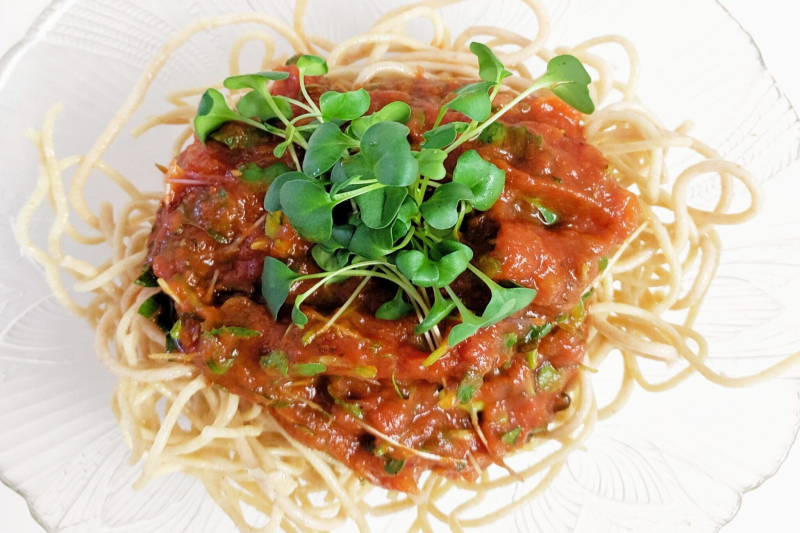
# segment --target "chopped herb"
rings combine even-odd
[[[136,284],[145,287],[158,287],[158,280],[153,271],[151,267],[146,267],[142,272],[138,278],[133,282]]]
[[[530,343],[539,340],[543,338],[548,334],[549,334],[553,327],[553,324],[549,322],[539,326],[533,325],[525,335],[525,343]]]
[[[255,163],[249,163],[242,166],[238,169],[241,173],[241,179],[246,182],[253,183],[263,183],[269,185],[280,175],[290,172],[291,170],[288,166],[282,163],[276,163],[266,168],[262,168]]]
[[[292,365],[292,373],[297,374],[301,376],[313,376],[325,372],[327,368],[324,364],[318,363],[305,363],[303,364],[296,364]]]
[[[505,347],[510,349],[514,347],[518,341],[518,337],[514,334],[513,333],[509,333],[504,336],[504,341]]]
[[[555,212],[548,208],[543,205],[540,199],[536,198],[526,198],[526,201],[533,205],[537,209],[539,218],[545,225],[549,226],[554,224],[558,222],[559,218]]]
[[[401,390],[395,378],[395,374],[393,373],[391,378],[392,380],[393,386],[395,390],[399,397],[403,400],[407,400],[408,398]]]
[[[352,403],[346,402],[337,398],[334,398],[335,405],[338,405],[344,409],[355,418],[359,419],[363,419],[363,413],[360,407],[356,403]]]
[[[172,339],[177,340],[178,340],[182,331],[182,324],[181,320],[178,320],[173,326],[170,330],[169,335]]]
[[[355,369],[356,374],[360,377],[368,379],[374,379],[377,375],[377,368],[374,366],[370,366],[358,365]]]
[[[224,375],[232,367],[235,362],[235,358],[228,358],[223,363],[219,363],[211,359],[207,360],[207,365],[209,369],[213,374],[218,375]]]
[[[460,383],[456,393],[457,398],[459,403],[463,405],[468,404],[471,402],[475,394],[482,384],[483,382],[483,377],[470,370],[467,373]]]
[[[503,434],[501,440],[506,444],[513,447],[516,443],[518,437],[521,432],[521,427],[516,428]]]
[[[138,313],[146,318],[150,319],[154,317],[155,314],[161,310],[161,306],[158,300],[155,296],[151,296],[142,303],[138,309]]]
[[[274,350],[267,355],[262,357],[260,360],[261,367],[265,369],[272,369],[276,370],[285,377],[288,376],[289,363],[288,362],[288,357],[286,353],[278,350]]]
[[[390,475],[397,475],[401,471],[405,464],[405,460],[401,460],[390,458],[389,457],[383,469]]]
[[[545,392],[556,392],[562,387],[562,379],[559,371],[552,366],[549,362],[545,362],[539,369],[537,373],[537,385],[539,389]]]
[[[257,331],[241,327],[224,326],[222,327],[213,329],[207,332],[212,336],[229,335],[238,337],[251,338],[256,337],[261,335],[261,333]]]
[[[609,260],[607,256],[602,256],[599,260],[599,269],[601,273],[607,269]]]
[[[537,360],[538,354],[538,349],[535,349],[526,353],[528,367],[533,371],[536,367]]]
[[[212,239],[221,244],[230,244],[233,240],[221,234],[210,228],[207,229],[208,234],[212,237]]]
[[[501,145],[506,138],[507,128],[503,125],[497,122],[495,122],[488,127],[479,135],[478,140],[485,143],[497,145]]]

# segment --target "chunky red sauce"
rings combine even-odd
[[[173,296],[180,327],[174,330],[179,348],[215,384],[269,408],[272,415],[294,438],[313,448],[326,451],[374,484],[413,493],[420,474],[428,469],[452,478],[476,479],[476,468],[502,462],[503,456],[520,447],[570,403],[564,390],[585,353],[582,297],[599,272],[603,261],[637,226],[640,210],[634,197],[616,184],[601,153],[584,141],[579,114],[552,96],[528,99],[503,117],[502,124],[450,156],[449,170],[462,150],[473,149],[506,171],[506,188],[500,200],[487,212],[472,213],[463,225],[461,238],[475,250],[474,263],[496,281],[510,281],[539,290],[532,307],[463,341],[429,368],[422,367],[429,350],[423,339],[413,334],[416,318],[387,321],[373,317],[377,307],[394,296],[395,288],[373,280],[329,330],[318,332],[332,313],[353,293],[358,278],[322,288],[303,307],[310,320],[303,330],[291,324],[286,305],[277,322],[272,319],[259,290],[264,257],[277,257],[302,274],[320,271],[310,256],[311,245],[301,240],[280,213],[264,213],[265,185],[244,181],[238,168],[250,162],[265,168],[278,161],[271,152],[280,140],[239,124],[228,123],[205,146],[197,140],[183,152],[167,173],[167,192],[151,236],[148,263]],[[372,112],[397,99],[409,103],[413,111],[408,124],[415,148],[433,124],[444,96],[463,82],[412,79],[371,87]],[[480,310],[489,297],[470,273],[464,273],[453,286],[468,306]],[[253,338],[203,333],[222,326],[247,328],[261,333]],[[289,79],[276,83],[272,92],[298,98],[296,71]],[[458,386],[472,387],[474,394],[468,405],[458,403]],[[323,77],[309,84],[315,98],[330,86]],[[310,287],[307,281],[293,288],[289,301]],[[554,325],[540,340],[535,333],[547,322]],[[375,430],[390,437],[395,444],[374,435]],[[464,119],[452,111],[445,120]],[[281,162],[292,166],[288,155]]]

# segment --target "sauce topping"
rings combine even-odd
[[[615,183],[600,152],[585,142],[578,112],[552,96],[528,98],[474,140],[454,151],[444,163],[450,173],[459,155],[470,148],[506,172],[506,187],[499,201],[486,212],[473,211],[464,222],[460,239],[474,250],[473,264],[499,284],[513,283],[539,291],[531,306],[459,343],[428,368],[422,364],[431,352],[423,337],[414,334],[416,315],[389,322],[375,317],[376,309],[395,296],[396,286],[372,278],[347,310],[328,328],[329,318],[354,292],[363,279],[351,278],[321,287],[302,306],[310,322],[302,329],[291,323],[287,305],[274,321],[260,293],[264,257],[276,257],[301,274],[321,272],[311,255],[311,244],[301,239],[280,212],[265,212],[263,202],[271,178],[259,169],[292,167],[288,154],[278,160],[272,150],[282,140],[240,123],[228,122],[204,144],[196,140],[173,163],[166,175],[167,191],[151,235],[147,264],[166,287],[174,302],[173,350],[200,368],[209,381],[266,408],[291,436],[308,446],[329,453],[376,486],[415,493],[420,474],[428,469],[452,478],[476,479],[478,469],[497,462],[546,428],[556,412],[569,407],[569,397],[564,391],[585,355],[585,292],[600,271],[603,260],[637,227],[640,211],[635,197]],[[416,149],[436,120],[443,99],[464,80],[403,79],[369,87],[372,112],[398,100],[412,106],[409,140]],[[480,310],[489,302],[485,287],[467,270],[451,286],[472,310]],[[275,83],[272,92],[298,99],[297,68],[289,67],[290,78]],[[315,100],[332,85],[322,78],[306,78],[309,91]],[[308,280],[295,284],[286,302],[290,304],[313,283]],[[466,119],[450,111],[443,122]],[[459,322],[449,318],[445,330]]]

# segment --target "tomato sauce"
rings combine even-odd
[[[302,306],[310,321],[303,329],[291,324],[287,305],[274,321],[261,296],[260,281],[265,256],[279,258],[300,274],[319,272],[310,252],[312,245],[299,238],[281,213],[266,213],[262,206],[268,184],[245,180],[240,167],[252,163],[264,168],[279,162],[292,167],[288,154],[279,160],[271,153],[280,140],[241,124],[228,123],[204,145],[195,139],[166,173],[167,191],[150,239],[149,267],[167,286],[180,322],[171,332],[183,357],[197,365],[212,383],[266,407],[289,434],[306,445],[328,453],[377,486],[415,493],[419,476],[428,469],[448,477],[475,480],[477,471],[519,448],[570,404],[565,390],[585,355],[584,296],[608,255],[637,227],[640,214],[635,197],[616,184],[602,155],[584,140],[579,114],[552,96],[532,97],[504,115],[497,125],[450,155],[445,165],[451,171],[463,150],[473,149],[506,172],[506,187],[499,201],[488,212],[473,212],[463,223],[461,239],[475,250],[474,264],[496,281],[534,288],[539,291],[531,307],[465,340],[428,368],[422,366],[430,351],[423,338],[414,334],[415,316],[389,322],[373,316],[378,307],[393,297],[397,288],[372,280],[332,327],[324,328],[331,314],[355,291],[359,278],[323,287]],[[371,112],[399,99],[411,105],[410,140],[415,150],[436,119],[442,100],[465,80],[436,81],[419,78],[370,86]],[[467,305],[479,312],[489,296],[473,275],[465,272],[452,286]],[[275,84],[272,92],[298,98],[297,70],[290,66],[290,78]],[[323,77],[308,81],[313,99],[332,86]],[[216,328],[247,328],[258,336],[209,333]],[[292,288],[288,303],[311,286],[305,281]],[[466,119],[449,111],[444,121]],[[501,105],[509,99],[501,94],[494,104]],[[444,332],[458,321],[450,317]]]

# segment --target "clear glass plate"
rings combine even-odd
[[[20,254],[11,229],[12,220],[32,190],[37,172],[37,154],[22,132],[40,124],[48,107],[59,100],[67,106],[58,123],[56,145],[61,156],[85,153],[122,102],[148,59],[171,34],[195,18],[237,11],[268,11],[291,22],[292,0],[60,0],[47,9],[22,44],[4,58],[0,75],[0,382],[0,478],[26,498],[34,515],[48,531],[68,533],[124,532],[128,533],[231,532],[233,526],[195,481],[178,474],[160,478],[141,493],[130,488],[136,476],[109,405],[115,380],[94,357],[93,334],[82,321],[64,312],[50,295],[39,268]],[[575,44],[592,36],[622,33],[637,45],[643,62],[640,96],[673,128],[689,117],[696,123],[695,135],[721,150],[726,157],[749,167],[766,183],[767,212],[753,223],[722,233],[727,250],[698,324],[708,338],[715,368],[734,373],[750,372],[800,349],[800,331],[792,308],[800,298],[800,216],[796,207],[796,184],[786,176],[770,179],[799,155],[800,131],[796,114],[773,82],[748,34],[713,0],[549,0],[554,29],[549,45]],[[797,380],[787,377],[755,389],[725,390],[695,378],[670,393],[652,394],[637,391],[623,413],[600,425],[584,450],[575,452],[551,489],[494,530],[530,532],[638,532],[715,531],[735,515],[743,493],[758,486],[778,468],[795,438],[800,418]],[[162,95],[175,88],[215,83],[227,70],[227,49],[240,27],[199,35],[171,60],[131,124],[165,108]],[[307,21],[311,31],[337,41],[363,30],[398,0],[313,0]],[[105,158],[145,189],[160,189],[160,174],[152,164],[169,160],[173,131],[154,132],[135,142],[125,131]],[[472,24],[495,25],[522,32],[536,22],[519,0],[474,0],[443,11],[456,33]],[[601,400],[614,386],[613,359],[594,381]],[[716,185],[710,181],[692,190],[692,202],[702,206],[713,200]],[[34,221],[35,238],[44,238],[48,220]],[[94,200],[110,195],[100,184],[90,190]],[[413,31],[426,35],[431,29],[421,22]],[[627,68],[621,57],[614,65],[622,74]],[[376,530],[394,531],[385,521]]]

